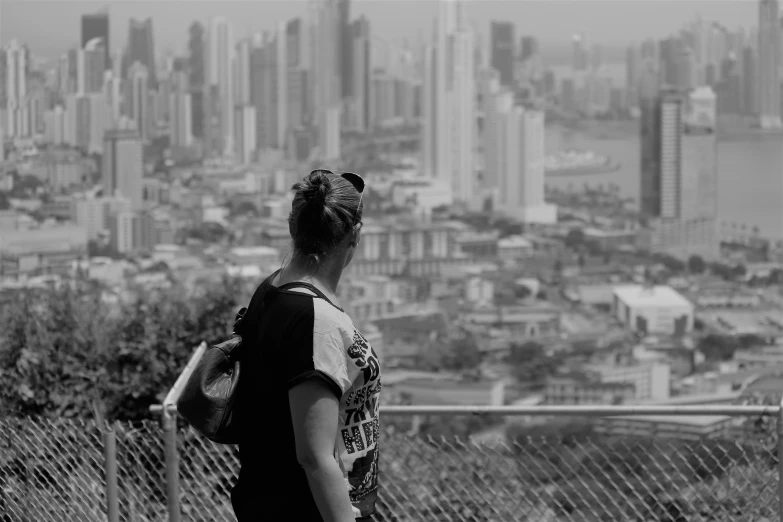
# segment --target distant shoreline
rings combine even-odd
[[[551,123],[552,127],[585,134],[595,139],[610,140],[625,139],[631,137],[639,137],[639,122],[634,120],[609,120],[605,121],[593,120],[586,120],[572,123],[560,122]],[[735,121],[730,120],[719,123],[718,132],[718,139],[725,141],[740,141],[750,138],[776,138],[783,137],[783,129],[766,130],[747,126]]]

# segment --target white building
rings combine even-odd
[[[188,90],[188,84],[186,75],[183,71],[179,71],[172,74],[171,83],[171,91],[169,95],[169,122],[171,145],[182,147],[187,147],[191,145],[193,141],[192,128],[192,98]]]
[[[694,315],[694,305],[675,290],[668,286],[623,285],[614,287],[613,291],[614,309],[617,318],[630,329],[648,334],[673,335],[683,335],[689,333],[693,330]]]
[[[650,361],[637,364],[625,365],[617,365],[611,364],[586,366],[585,370],[597,373],[601,383],[629,383],[635,386],[635,401],[658,400],[667,400],[670,396],[670,386],[671,374],[669,364],[656,361]]]
[[[465,19],[463,3],[458,1],[440,1],[438,15],[433,44],[426,49],[425,62],[425,78],[423,88],[423,119],[422,142],[424,158],[424,170],[426,174],[450,184],[455,199],[470,204],[475,197],[475,139],[476,130],[475,107],[475,38]]]
[[[557,222],[557,208],[553,205],[547,204],[544,197],[545,153],[545,137],[544,112],[512,104],[512,98],[506,94],[499,99],[492,118],[498,118],[500,123],[493,121],[488,123],[494,130],[495,135],[502,143],[499,148],[488,153],[500,152],[501,160],[490,164],[496,171],[489,177],[498,179],[497,206],[500,211],[524,223],[540,223],[549,224]]]
[[[108,197],[121,196],[129,199],[134,210],[141,209],[143,205],[143,165],[142,144],[137,131],[125,129],[109,130],[104,135],[104,148],[102,170],[104,195]]]
[[[245,106],[237,106],[234,120],[235,124],[235,157],[238,162],[244,165],[248,165],[252,162],[256,144],[256,107],[247,105]]]
[[[399,207],[412,206],[421,210],[423,214],[430,215],[433,209],[437,207],[449,205],[453,204],[452,189],[447,183],[429,178],[420,178],[418,179],[402,180],[398,181],[393,185],[392,192],[392,201],[394,205]]]

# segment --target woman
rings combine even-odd
[[[244,357],[241,399],[240,476],[232,492],[232,503],[239,522],[275,521],[302,521],[349,522],[372,519],[377,495],[380,373],[377,356],[339,305],[335,292],[343,271],[352,259],[360,240],[364,182],[358,175],[347,173],[338,175],[326,170],[316,170],[292,188],[295,192],[288,226],[294,243],[291,261],[262,284],[249,306],[248,315],[257,322],[255,341]]]

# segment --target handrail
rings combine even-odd
[[[496,416],[655,416],[667,415],[686,416],[760,416],[777,415],[781,410],[781,406],[729,405],[722,406],[710,405],[695,405],[677,406],[655,405],[644,406],[628,405],[582,405],[508,406],[418,406],[381,406],[380,410],[382,414],[391,415],[454,415],[477,414]]]
[[[452,406],[427,405],[403,406],[381,405],[380,414],[394,416],[431,415],[447,415],[530,416],[579,416],[602,417],[625,416],[720,416],[743,417],[780,415],[782,406],[732,405],[697,405],[675,406],[658,405],[646,406],[624,405],[581,405],[533,406]],[[166,409],[169,413],[176,413],[176,406],[170,403]],[[159,413],[164,407],[157,404],[150,409]]]
[[[176,404],[182,392],[182,390],[190,377],[196,366],[203,356],[207,348],[206,342],[202,342],[195,350],[188,363],[177,379],[175,383],[167,395],[163,402],[165,409],[169,412],[171,411],[170,407],[173,406],[176,408]]]

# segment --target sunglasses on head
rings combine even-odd
[[[358,203],[357,209],[361,207],[365,186],[365,182],[363,178],[359,175],[354,173],[349,172],[345,172],[338,175],[350,182],[360,195],[359,205]],[[320,172],[328,174],[336,174],[330,170],[324,169],[317,169],[312,173]]]

